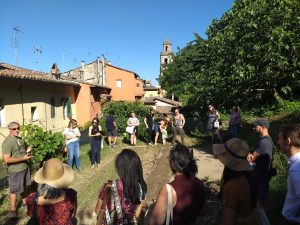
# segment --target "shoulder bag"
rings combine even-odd
[[[37,191],[34,196],[33,207],[32,216],[29,220],[27,224],[28,225],[39,225],[38,217],[37,212],[37,208],[38,198],[39,196]]]
[[[169,184],[166,184],[168,198],[167,207],[167,212],[165,225],[168,225],[173,224],[173,212],[172,199],[172,195],[171,188]],[[152,214],[155,207],[155,202],[153,202],[149,207],[145,214],[144,224],[147,225],[149,224],[150,218]],[[170,222],[171,220],[171,224]]]
[[[109,181],[105,184],[104,189],[105,191],[101,207],[99,211],[97,222],[97,225],[103,225],[104,216],[106,211],[108,199],[111,193],[112,182],[111,180],[107,180]]]

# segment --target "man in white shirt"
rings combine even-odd
[[[287,192],[282,212],[282,214],[285,218],[287,220],[287,224],[294,225],[300,225],[300,124],[295,125],[291,125],[283,126],[280,131],[278,138],[278,143],[280,146],[282,152],[287,155],[289,167],[287,181]]]

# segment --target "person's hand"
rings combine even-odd
[[[26,153],[27,153],[31,152],[33,148],[31,147],[33,146],[29,146],[26,151]]]
[[[32,156],[27,155],[29,154],[25,154],[23,157],[24,160],[26,161],[34,157]]]
[[[250,152],[247,157],[247,159],[249,162],[253,162],[253,156]]]

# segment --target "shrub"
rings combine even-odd
[[[65,139],[62,132],[44,131],[43,128],[37,125],[28,124],[21,127],[21,136],[24,138],[25,142],[28,146],[32,146],[33,150],[32,151],[32,155],[34,156],[33,160],[33,165],[32,165],[34,170],[38,168],[45,161],[49,159],[54,157],[59,158],[62,160],[64,159],[64,154],[62,150],[65,144]]]
[[[100,123],[102,127],[103,131],[107,132],[106,131],[105,119],[108,115],[112,109],[115,113],[115,118],[120,136],[126,132],[125,130],[127,125],[127,121],[130,116],[131,112],[135,112],[136,115],[140,122],[139,131],[139,139],[143,140],[146,136],[146,129],[143,121],[149,111],[148,107],[147,107],[142,103],[137,101],[133,102],[121,101],[112,101],[105,105],[105,107],[103,110],[103,115],[100,120]]]

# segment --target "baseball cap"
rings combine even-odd
[[[258,118],[260,119],[256,119],[254,122],[254,126],[260,126],[264,127],[268,129],[269,127],[269,123],[266,119],[262,118]]]

